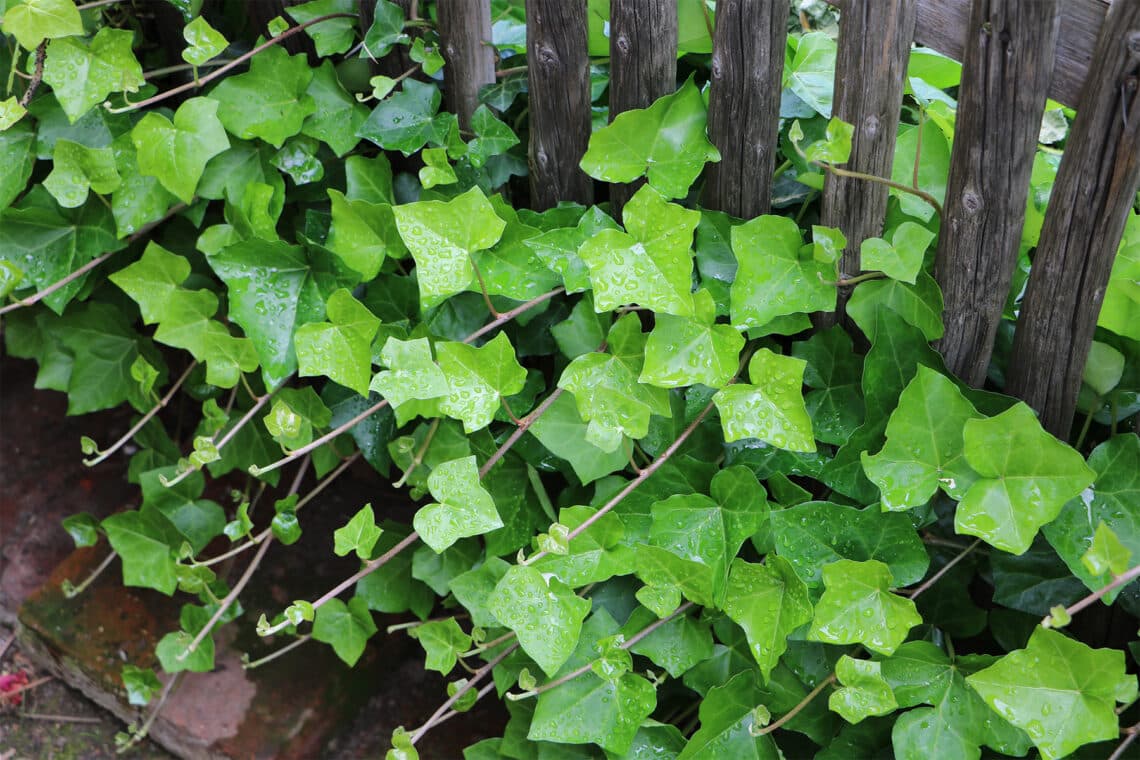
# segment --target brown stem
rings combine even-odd
[[[940,218],[944,217],[942,204],[930,193],[892,180],[887,178],[856,171],[841,168],[827,162],[815,161],[814,163],[824,169],[832,172],[839,176],[860,179],[881,184],[908,193],[924,200],[936,210]]]
[[[543,402],[524,418],[518,422],[517,427],[498,449],[493,453],[479,470],[479,478],[484,477],[510,449],[517,441],[552,405],[563,392],[563,388],[556,388]]]
[[[489,674],[492,670],[497,665],[519,646],[517,642],[508,647],[493,659],[473,674],[471,678],[437,709],[429,719],[412,733],[410,741],[413,745],[429,730],[440,722],[444,714],[468,691]]]
[[[35,61],[34,70],[29,83],[28,87],[20,99],[19,103],[21,107],[26,107],[30,102],[42,80],[47,46],[49,41],[45,39],[38,44],[35,53]]]
[[[1133,742],[1140,736],[1140,722],[1122,730],[1125,736],[1123,740],[1109,757],[1108,760],[1123,760],[1125,753]]]
[[[1071,617],[1094,603],[1113,590],[1129,583],[1140,576],[1140,565],[1137,565],[1096,591],[1091,593],[1067,608],[1065,612]],[[1046,628],[1051,627],[1051,614],[1042,620],[1041,625]]]
[[[133,438],[159,411],[167,406],[197,364],[197,361],[192,361],[187,368],[155,406],[150,409],[145,415],[122,436],[106,449],[99,452],[98,456],[90,459],[84,459],[83,464],[90,467],[98,464],[105,460]]]
[[[909,595],[911,600],[915,599],[930,588],[957,564],[967,556],[971,552],[980,545],[982,539],[977,539],[949,561],[930,578]]]
[[[836,682],[836,677],[835,673],[831,673],[828,677],[822,681],[797,704],[788,712],[772,723],[756,731],[750,732],[755,736],[762,736],[773,732],[791,720],[805,708],[828,686]]]

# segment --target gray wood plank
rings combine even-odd
[[[495,53],[491,41],[491,13],[490,0],[449,0],[437,5],[442,52],[447,64],[444,83],[447,109],[457,114],[461,128],[469,130],[471,115],[479,105],[478,96],[480,88],[495,82]]]

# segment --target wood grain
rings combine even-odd
[[[1110,272],[1140,179],[1140,109],[1137,104],[1140,69],[1140,2],[1114,2],[1096,46],[1091,67],[1051,195],[1019,318],[1007,378],[1006,392],[1022,398],[1037,411],[1046,429],[1062,439],[1068,438],[1085,365]]]
[[[446,62],[444,86],[447,109],[456,114],[462,129],[469,130],[471,116],[479,104],[479,89],[495,82],[495,55],[491,40],[491,0],[448,0],[437,5],[442,52]]]
[[[978,388],[985,380],[996,332],[1000,323],[1020,245],[1030,176],[1053,63],[1059,10],[1055,0],[975,0],[968,24],[958,114],[934,274],[943,292],[945,333],[939,344],[949,369],[968,383]]]

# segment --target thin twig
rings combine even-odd
[[[834,672],[822,681],[795,706],[788,712],[772,723],[755,731],[749,731],[754,736],[762,736],[773,732],[791,720],[812,702],[827,686],[836,682],[836,676]]]
[[[949,561],[930,578],[909,595],[911,600],[915,599],[930,588],[956,565],[977,547],[981,544],[981,539],[977,539]]]
[[[223,66],[233,62],[232,59],[217,59],[202,63],[197,65],[188,63],[169,66],[148,71],[143,73],[143,78],[147,80],[151,79],[160,78],[169,74],[205,68],[211,68],[219,66]]]
[[[561,286],[532,299],[506,312],[501,313],[496,319],[467,336],[461,342],[470,343],[487,333],[511,321],[517,316],[565,291]]]
[[[518,422],[517,427],[498,449],[493,453],[479,470],[479,478],[484,477],[521,437],[553,404],[562,393],[563,388],[556,388],[543,402],[524,418]]]
[[[440,722],[444,714],[468,691],[484,678],[504,659],[520,645],[516,642],[508,647],[493,659],[473,674],[471,678],[437,709],[429,719],[411,734],[410,741],[413,746],[428,730]]]
[[[396,488],[402,488],[407,482],[412,473],[421,465],[424,457],[440,425],[441,419],[437,417],[433,421],[429,428],[421,445],[414,456],[408,468],[400,479],[392,485]]]
[[[19,103],[21,107],[27,106],[30,102],[42,80],[48,40],[44,39],[38,45],[35,52],[35,59],[34,70],[29,82],[28,87],[20,99]]]
[[[104,559],[80,584],[69,589],[65,593],[65,598],[71,599],[79,595],[95,581],[107,568],[118,554],[116,550],[112,549]]]
[[[1137,565],[1096,591],[1091,593],[1065,609],[1066,614],[1071,617],[1094,603],[1110,592],[1133,581],[1140,576],[1140,565]],[[1042,620],[1041,625],[1046,628],[1051,627],[1052,615],[1048,615]]]
[[[925,201],[936,210],[940,218],[944,217],[942,204],[930,193],[887,178],[856,171],[841,168],[827,162],[815,161],[816,165],[839,176],[864,180],[881,184],[918,197]]]
[[[9,700],[13,697],[23,692],[28,691],[37,687],[54,679],[54,676],[49,675],[31,681],[28,683],[7,691],[0,693],[0,701]]]
[[[1131,744],[1136,741],[1137,737],[1140,736],[1140,723],[1138,723],[1121,731],[1127,735],[1123,740],[1109,757],[1108,760],[1121,760],[1125,757],[1125,753]]]
[[[243,665],[243,669],[248,670],[257,668],[282,656],[306,643],[312,638],[312,634],[306,634],[266,656]]]
[[[94,466],[104,461],[129,441],[162,409],[166,407],[197,365],[197,361],[192,361],[183,373],[175,382],[164,396],[134,425],[122,436],[106,449],[99,452],[98,456],[90,459],[84,459],[83,464],[87,466]]]

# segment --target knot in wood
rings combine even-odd
[[[1140,57],[1140,30],[1135,30],[1128,33],[1125,40],[1126,47],[1130,56],[1135,57]]]
[[[540,44],[535,51],[537,55],[538,61],[541,67],[548,69],[556,69],[559,65],[559,57],[557,51],[548,44]]]
[[[614,38],[614,43],[621,54],[628,55],[631,49],[631,41],[629,36],[625,33],[621,33]]]
[[[971,215],[977,214],[981,209],[983,205],[981,197],[977,193],[972,190],[965,190],[962,196],[962,207],[965,212]]]
[[[862,125],[862,133],[865,137],[873,139],[878,136],[881,126],[881,121],[878,115],[872,114],[864,118]]]

